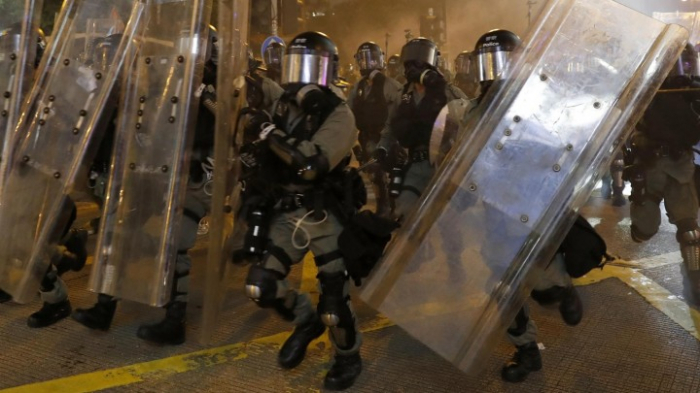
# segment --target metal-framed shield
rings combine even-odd
[[[39,42],[40,20],[43,4],[43,0],[13,0],[4,2],[0,8],[0,88],[3,93],[2,104],[0,108],[0,149],[0,170],[7,168],[3,163],[10,155],[10,150],[14,145],[12,141],[15,135],[15,128],[19,118],[21,106],[31,86],[35,72],[39,45],[46,44]]]
[[[187,188],[190,156],[199,101],[196,92],[202,77],[211,5],[211,0],[157,0],[149,2],[146,11],[148,20],[143,37],[143,44],[122,77],[123,93],[118,116],[111,169],[99,232],[94,265],[88,286],[93,291],[154,306],[162,306],[170,300]]]
[[[8,166],[0,198],[0,228],[5,228],[0,244],[0,287],[13,295],[14,300],[21,303],[29,301],[33,298],[50,263],[51,243],[56,241],[66,223],[60,218],[63,206],[77,174],[93,134],[103,128],[108,106],[114,108],[112,89],[127,52],[132,47],[141,25],[144,8],[142,2],[127,0],[71,0],[64,3],[55,31],[37,71],[36,81],[22,110],[13,156],[6,157]],[[121,21],[121,37],[113,56],[104,63],[98,63],[85,51],[91,20],[121,18],[120,13],[124,13],[129,22]]]
[[[240,165],[238,158],[238,148],[242,144],[243,131],[238,115],[245,102],[245,75],[247,68],[247,48],[249,0],[219,0],[219,17],[220,57],[218,70],[217,103],[217,119],[214,152],[214,179],[210,223],[209,246],[206,267],[202,309],[202,323],[200,340],[205,343],[209,343],[217,325],[217,320],[225,298],[229,291],[227,278],[233,266],[231,262],[233,247],[234,226],[240,225],[237,215],[240,203],[240,189],[239,185]]]
[[[491,87],[476,113],[484,113],[463,130],[417,206],[386,251],[384,258],[362,290],[361,297],[407,332],[466,372],[478,368],[497,338],[505,333],[537,277],[530,274],[550,261],[573,220],[573,213],[587,200],[603,167],[610,164],[613,142],[628,133],[637,122],[686,42],[689,32],[678,26],[665,24],[608,0],[550,0],[514,56],[502,82]],[[582,54],[598,65],[573,74],[568,70],[569,57]]]
[[[475,100],[456,99],[451,101],[444,106],[436,118],[431,134],[429,148],[429,158],[431,165],[438,167],[442,163],[446,155],[454,144],[458,134],[462,120],[467,112],[472,110],[477,105]]]
[[[668,24],[677,24],[685,28],[690,32],[689,43],[694,46],[700,44],[700,12],[652,12],[653,19],[654,18]]]

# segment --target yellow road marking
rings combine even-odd
[[[314,260],[312,253],[307,253],[302,263],[303,270],[302,271],[302,276],[300,288],[300,292],[313,293],[318,294],[318,289],[316,277],[318,273]]]
[[[172,375],[239,361],[248,358],[248,348],[258,348],[255,352],[259,352],[260,347],[271,347],[276,349],[282,345],[290,333],[285,332],[263,337],[247,342],[233,344],[128,366],[78,375],[1,390],[2,393],[75,393],[90,392],[154,380],[159,380]],[[361,327],[361,331],[366,333],[390,327],[394,324],[386,318],[380,316]],[[308,350],[313,351],[331,347],[326,334],[316,341],[325,345],[311,345]]]
[[[279,348],[289,335],[289,331],[253,340],[142,363],[106,370],[83,374],[1,390],[0,393],[30,392],[51,392],[60,393],[67,392],[90,392],[142,382],[158,380],[174,375],[246,359],[250,349],[264,347]],[[653,306],[695,337],[700,340],[700,335],[696,326],[700,326],[700,313],[637,270],[626,267],[608,265],[603,270],[595,269],[585,276],[574,281],[577,286],[594,284],[610,278],[617,278],[636,291]],[[313,258],[309,253],[303,263],[301,289],[310,292],[318,292],[315,278],[317,271]],[[361,326],[361,331],[366,333],[383,329],[394,325],[391,321],[381,315]],[[636,266],[662,266],[675,258],[674,252],[649,259],[643,264],[635,263]],[[310,350],[319,350],[331,346],[325,334],[318,342],[326,344],[310,346]],[[327,360],[330,356],[330,352],[321,355]]]

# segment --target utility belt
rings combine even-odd
[[[656,144],[649,147],[648,153],[653,155],[658,158],[664,158],[668,157],[674,159],[674,160],[679,158],[685,153],[691,151],[691,148],[668,144]]]
[[[308,195],[308,191],[303,193],[297,192],[289,192],[282,195],[279,201],[279,209],[284,212],[291,212],[303,207],[309,208],[312,204],[308,203],[313,199],[312,196]]]

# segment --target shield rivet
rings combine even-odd
[[[45,107],[43,110],[43,113],[47,114],[50,113],[50,109],[49,107]]]
[[[168,121],[170,122],[168,123],[174,123],[176,119],[174,118],[176,117],[171,117],[173,116],[169,117]]]
[[[595,109],[599,109],[601,106],[600,102],[595,102],[593,105],[593,106]]]
[[[504,132],[504,133],[506,136],[510,136],[512,135],[512,131],[510,129],[506,129]]]
[[[7,90],[4,94],[5,99],[6,98],[10,98],[11,97],[11,93],[8,91]]]
[[[561,169],[560,165],[559,164],[555,164],[553,167],[553,171],[555,172],[559,172]]]
[[[517,123],[519,123],[522,119],[521,117],[516,115],[515,117],[514,115],[513,121]]]
[[[55,179],[59,179],[61,176],[60,172],[55,172],[53,175],[53,176]]]
[[[141,123],[136,123],[135,128],[137,129],[141,129]]]
[[[548,79],[547,75],[543,74],[540,75],[540,80],[542,81],[546,81]]]
[[[572,144],[568,144],[566,147],[567,152],[568,151],[572,151],[573,150],[573,146]]]
[[[3,110],[1,114],[2,114],[2,117],[6,117],[8,116],[8,112],[7,110]]]
[[[477,185],[473,183],[471,183],[468,187],[470,191],[474,192],[475,191],[477,190]]]
[[[79,116],[83,116],[83,117],[87,115],[87,111],[85,110],[80,110],[79,114],[81,115]]]
[[[529,221],[529,217],[526,215],[521,215],[520,220],[521,222],[525,223]]]
[[[175,96],[171,98],[171,102],[173,103],[177,103],[178,101],[178,97],[175,97]]]
[[[180,55],[182,56],[178,56],[177,60],[179,63],[183,63],[184,61],[184,56]]]
[[[73,128],[72,132],[75,136],[76,135],[79,133],[79,129],[77,128]]]
[[[136,164],[134,163],[130,163],[129,166],[130,169],[133,170],[136,168]]]
[[[67,66],[70,64],[70,60],[69,59],[65,59],[63,62],[64,65]]]
[[[39,125],[43,125],[42,126],[46,124],[44,123],[46,123],[44,119],[41,119],[38,121]]]
[[[49,101],[51,101],[51,102],[55,101],[55,97],[56,96],[52,95],[48,97]]]
[[[25,163],[30,161],[30,157],[25,155],[25,156],[22,157],[22,161],[25,162]]]
[[[15,59],[16,61],[16,57],[17,57],[15,53],[13,53],[10,55],[10,59],[14,61]]]
[[[498,142],[495,147],[497,151],[498,150],[502,150],[503,148],[503,144],[499,142]]]
[[[95,78],[99,80],[102,78],[102,74],[98,72],[98,73],[95,74]]]
[[[140,104],[141,103],[144,103],[146,101],[146,97],[145,96],[141,96],[139,99]]]
[[[146,57],[145,59],[145,63],[148,64],[152,63],[151,62],[151,58],[150,57]]]
[[[161,168],[161,171],[165,173],[166,172],[168,172],[168,168],[169,169],[167,165],[163,165]]]

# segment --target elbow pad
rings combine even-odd
[[[296,147],[288,143],[288,138],[273,133],[268,136],[269,145],[274,154],[276,155],[296,172],[298,177],[305,181],[313,181],[321,177],[330,171],[330,165],[326,157],[321,153],[320,148],[316,147],[317,153],[309,157],[304,156]]]

